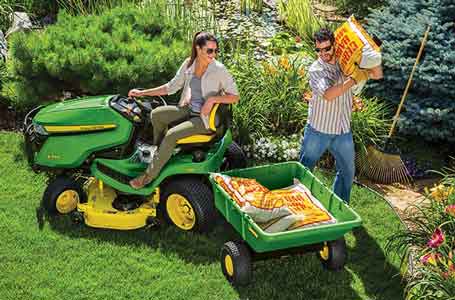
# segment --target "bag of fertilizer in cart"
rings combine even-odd
[[[294,179],[294,185],[285,188],[270,191],[254,179],[233,177],[216,173],[210,175],[214,180],[230,197],[234,201],[239,205],[241,210],[249,215],[265,232],[272,233],[279,232],[306,226],[313,226],[325,224],[335,223],[336,221],[317,199],[313,197],[308,189],[296,179]]]
[[[336,223],[336,220],[312,194],[310,190],[297,179],[294,179],[294,185],[281,189],[269,191],[265,197],[267,201],[275,201],[275,199],[280,199],[285,202],[286,207],[293,213],[278,220],[274,223],[268,223],[267,226],[263,226],[264,231],[271,233],[299,228],[316,226]]]
[[[346,76],[350,75],[354,72],[355,68],[368,69],[373,69],[381,66],[382,57],[379,45],[366,31],[357,21],[354,16],[350,16],[347,21],[342,24],[335,32],[335,54],[340,65],[341,69]],[[360,81],[352,88],[355,95],[359,94],[366,83],[366,81]]]
[[[210,175],[229,195],[241,208],[241,210],[249,215],[255,222],[262,223],[291,214],[290,210],[286,207],[281,199],[275,199],[272,201],[266,200],[265,195],[270,191],[254,179],[233,177],[221,174],[214,173]]]

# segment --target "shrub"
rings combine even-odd
[[[14,103],[18,106],[27,106],[58,97],[65,91],[69,91],[76,95],[111,93],[125,93],[132,87],[144,87],[163,83],[172,78],[176,70],[190,50],[188,43],[182,41],[180,31],[168,25],[167,19],[160,14],[161,10],[153,6],[143,9],[127,6],[107,11],[98,16],[71,16],[64,12],[60,13],[56,24],[48,27],[44,32],[17,33],[11,38],[9,70],[15,80],[7,85],[14,91],[9,96],[14,98]]]
[[[370,13],[368,30],[378,36],[383,42],[383,60],[385,80],[370,85],[370,93],[388,100],[395,104],[399,102],[415,60],[423,34],[428,24],[432,26],[427,43],[420,62],[415,73],[412,85],[406,100],[405,109],[399,123],[399,129],[402,134],[420,137],[428,141],[441,142],[455,142],[455,136],[455,91],[452,86],[455,79],[455,73],[452,66],[455,62],[455,30],[453,19],[455,12],[455,4],[450,0],[432,0],[428,1],[412,0],[401,1],[391,0],[390,5]]]
[[[354,97],[354,99],[361,99],[363,104],[363,108],[353,111],[352,116],[351,127],[352,129],[354,142],[356,146],[356,151],[365,150],[365,146],[373,144],[377,144],[383,140],[391,126],[391,121],[388,117],[390,112],[389,105],[375,98],[361,97]]]
[[[235,58],[227,63],[236,80],[241,99],[239,103],[233,107],[235,132],[241,144],[249,144],[252,135],[262,136],[279,135],[285,136],[301,132],[306,122],[307,110],[307,103],[302,100],[302,92],[308,85],[306,75],[304,61],[301,57],[296,56],[292,58],[288,56],[282,56],[276,61],[263,61],[260,65],[252,56],[241,58]]]

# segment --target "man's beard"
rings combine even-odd
[[[323,58],[322,59],[327,62],[333,61],[332,60],[334,56],[334,53],[331,53],[333,54],[326,56],[328,55],[323,55]]]

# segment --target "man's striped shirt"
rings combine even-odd
[[[323,95],[326,90],[334,85],[342,83],[346,78],[343,74],[339,66],[338,62],[333,65],[325,62],[320,58],[311,65],[309,72],[309,82],[313,96],[309,103],[308,122],[313,128],[320,132],[328,134],[341,134],[349,132],[350,128],[352,105],[352,89],[330,101],[324,99]]]

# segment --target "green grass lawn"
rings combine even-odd
[[[20,151],[21,136],[14,133],[0,132],[0,167],[2,174],[0,181],[0,300],[27,299],[151,299],[224,299],[306,299],[310,300],[325,299],[375,299],[394,300],[403,298],[403,288],[399,274],[397,261],[391,261],[384,256],[383,248],[387,237],[400,227],[401,223],[386,203],[367,190],[354,186],[351,202],[353,206],[363,219],[363,228],[346,235],[348,247],[348,263],[343,271],[331,272],[324,270],[315,255],[311,254],[257,262],[254,266],[254,281],[250,286],[238,289],[233,288],[223,277],[218,258],[220,248],[225,241],[235,235],[228,225],[218,225],[210,235],[204,236],[179,232],[171,227],[162,226],[157,230],[116,231],[95,229],[72,224],[66,216],[47,220],[40,226],[36,211],[46,184],[46,176],[35,174],[27,168],[27,164]]]

